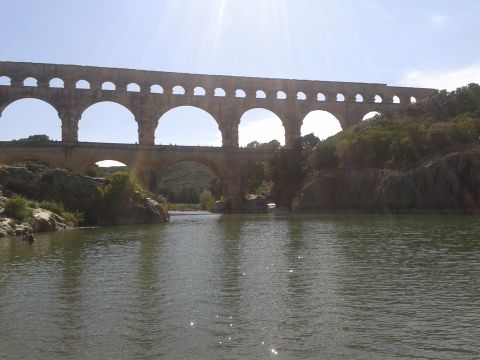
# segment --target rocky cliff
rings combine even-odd
[[[36,164],[29,164],[25,166],[14,167],[10,166],[0,166],[0,189],[7,198],[15,194],[21,195],[28,199],[39,201],[45,200],[62,204],[66,210],[73,212],[79,212],[84,215],[85,225],[107,225],[130,224],[160,223],[169,221],[168,212],[156,201],[137,191],[126,194],[122,194],[122,198],[117,201],[113,200],[108,204],[103,203],[99,191],[109,183],[104,179],[95,178],[73,174],[63,169],[49,169],[44,166]],[[43,227],[32,223],[32,230],[37,230]],[[53,230],[63,228],[59,225],[48,230]],[[42,216],[33,211],[34,218]],[[55,221],[55,213],[48,216]],[[9,230],[14,227],[4,227]]]
[[[293,210],[300,211],[382,212],[401,213],[419,212],[438,213],[480,213],[480,145],[426,159],[405,170],[379,169],[338,169],[322,173],[304,183],[301,190],[292,203]]]

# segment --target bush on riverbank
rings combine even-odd
[[[84,216],[83,213],[78,211],[72,212],[65,210],[63,203],[58,201],[49,201],[43,200],[38,203],[37,207],[51,211],[53,213],[58,215],[67,221],[71,226],[76,227],[83,224],[84,220]]]
[[[199,197],[200,207],[201,210],[206,210],[211,211],[215,205],[215,199],[211,192],[209,190],[205,189],[204,189],[200,195]]]
[[[32,211],[30,207],[31,203],[27,200],[21,196],[15,195],[6,201],[4,205],[4,209],[3,216],[11,218],[18,222],[22,222],[26,221],[30,219],[32,215]]]
[[[96,224],[105,225],[130,224],[156,223],[168,221],[168,212],[164,206],[150,197],[141,187],[137,179],[128,173],[115,173],[106,179],[106,185],[98,187],[96,200],[92,203],[88,215],[89,221]]]
[[[13,219],[19,223],[23,222],[32,223],[34,222],[33,215],[33,209],[42,209],[47,210],[61,217],[70,225],[74,227],[78,226],[82,222],[83,216],[80,212],[73,213],[65,210],[63,205],[61,202],[49,201],[42,201],[38,202],[33,200],[29,200],[19,195],[14,195],[5,202],[4,207],[3,216]]]

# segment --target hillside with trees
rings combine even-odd
[[[295,202],[294,209],[346,209],[357,208],[375,211],[381,211],[385,209],[404,211],[421,208],[427,211],[444,207],[478,209],[480,201],[480,195],[476,189],[480,180],[480,165],[477,160],[479,147],[480,125],[480,85],[471,84],[451,92],[443,91],[432,97],[409,106],[404,113],[393,115],[379,115],[327,139],[320,141],[311,134],[300,139],[292,150],[277,155],[274,161],[270,164],[273,182],[272,197],[280,203],[288,206]],[[363,206],[361,201],[349,206],[349,198],[363,199]],[[450,201],[442,202],[447,197]]]

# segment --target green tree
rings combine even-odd
[[[199,196],[200,206],[201,210],[208,210],[208,211],[212,210],[215,204],[215,200],[212,194],[209,190],[205,189],[204,189]]]

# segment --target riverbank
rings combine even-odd
[[[23,200],[19,198],[10,198],[4,197],[0,192],[0,237],[12,236],[14,235],[19,236],[32,233],[52,231],[72,229],[76,227],[79,223],[69,215],[67,219],[49,210],[39,207],[37,202]]]
[[[480,144],[454,149],[450,152],[442,153],[427,157],[407,169],[377,169],[373,168],[361,169],[344,168],[324,171],[318,175],[306,181],[292,203],[292,210],[299,211],[370,213],[466,214],[480,214]]]
[[[95,178],[75,174],[63,169],[50,169],[40,164],[34,163],[27,163],[21,166],[0,166],[0,233],[7,235],[20,235],[25,233],[61,230],[81,226],[114,225],[164,223],[170,219],[167,209],[151,197],[139,187],[135,180],[125,173],[117,173],[107,178]]]

